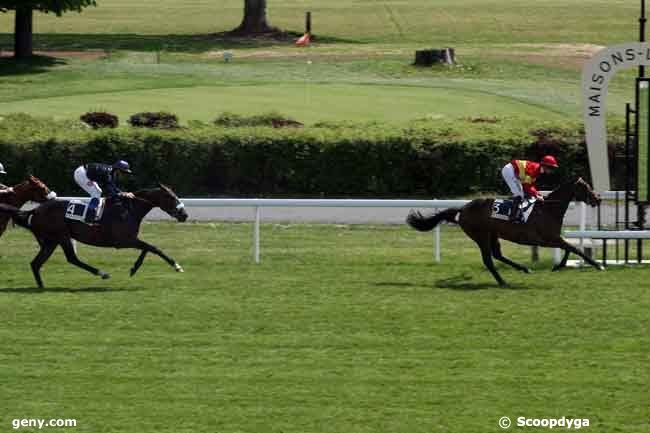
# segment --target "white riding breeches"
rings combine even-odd
[[[515,172],[513,165],[510,163],[503,167],[502,172],[502,176],[512,192],[513,196],[517,196],[523,198],[525,197],[522,184]]]
[[[74,178],[78,185],[85,191],[93,198],[101,198],[102,194],[102,190],[97,183],[89,179],[87,176],[86,170],[84,166],[80,166],[75,170],[74,174]]]

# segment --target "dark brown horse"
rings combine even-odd
[[[154,208],[158,207],[180,222],[184,222],[188,216],[183,205],[171,189],[159,184],[159,188],[135,192],[135,199],[124,199],[107,204],[102,224],[89,225],[82,222],[65,219],[66,211],[69,205],[69,201],[59,200],[50,201],[30,211],[22,211],[6,205],[0,205],[0,212],[11,216],[15,223],[31,231],[39,242],[40,251],[31,263],[31,267],[38,286],[43,287],[40,269],[58,246],[62,247],[68,262],[104,279],[110,278],[109,274],[101,271],[83,262],[77,257],[72,241],[74,239],[86,244],[99,247],[128,248],[140,249],[141,253],[131,270],[131,277],[137,272],[148,252],[154,253],[162,258],[178,272],[183,272],[182,267],[156,247],[138,239],[141,221]]]
[[[517,223],[491,218],[494,199],[475,199],[461,208],[448,209],[431,216],[424,216],[418,212],[411,211],[407,218],[407,223],[418,231],[430,231],[443,221],[459,224],[465,233],[476,242],[480,249],[484,263],[501,286],[506,284],[495,268],[493,258],[507,264],[516,269],[526,273],[530,272],[528,268],[509,259],[502,254],[499,239],[503,239],[520,244],[564,249],[566,253],[563,261],[552,270],[557,270],[564,266],[569,253],[574,253],[599,270],[604,269],[601,265],[585,255],[578,249],[561,237],[561,230],[564,216],[572,200],[583,201],[592,207],[600,204],[600,199],[583,179],[579,179],[564,184],[548,195],[544,202],[537,202],[526,223]]]
[[[12,188],[14,192],[4,191],[0,196],[0,203],[5,204],[18,208],[22,207],[26,203],[30,201],[41,203],[56,198],[56,193],[52,192],[44,183],[34,176],[30,175],[26,180]],[[4,215],[0,215],[0,237],[4,233],[10,218]]]

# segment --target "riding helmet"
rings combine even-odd
[[[557,162],[556,158],[550,155],[547,155],[542,158],[541,163],[543,165],[558,168],[559,166]]]
[[[129,174],[132,174],[129,163],[128,162],[123,160],[119,160],[112,165],[115,170],[119,170]]]

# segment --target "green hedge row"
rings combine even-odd
[[[223,128],[195,123],[190,127],[172,131],[122,129],[106,130],[90,130],[75,122],[56,122],[19,116],[0,117],[0,160],[11,171],[6,183],[15,183],[27,173],[33,173],[61,194],[80,194],[71,176],[75,168],[85,162],[111,162],[119,158],[128,160],[136,172],[126,186],[130,188],[151,186],[159,181],[169,184],[182,196],[277,196],[348,197],[437,197],[467,195],[483,192],[507,192],[500,175],[501,166],[514,157],[537,158],[546,153],[556,154],[562,167],[555,179],[548,179],[540,186],[549,187],[573,175],[589,176],[583,132],[579,123],[548,124],[514,119],[493,119],[484,122],[479,119],[464,119],[453,121],[422,121],[399,126],[330,124],[300,129],[244,128]],[[609,142],[621,149],[623,137],[620,124],[614,124]]]

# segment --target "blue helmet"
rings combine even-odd
[[[128,162],[123,160],[119,160],[113,164],[113,169],[125,172],[125,173],[132,174],[129,163]]]

